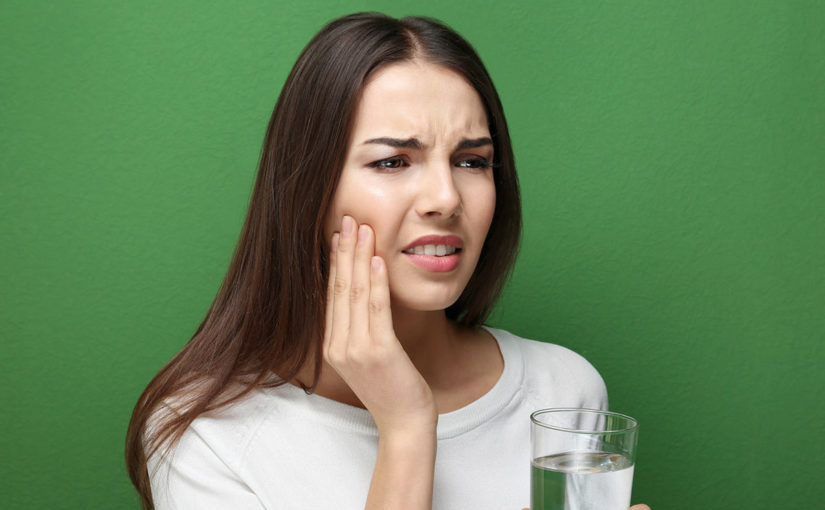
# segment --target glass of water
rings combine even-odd
[[[638,422],[629,416],[605,411],[585,409],[547,409],[534,412],[531,416],[531,510],[629,510],[638,432]]]

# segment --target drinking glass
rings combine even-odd
[[[614,412],[586,409],[545,409],[534,412],[531,416],[531,510],[629,510],[638,432],[638,423],[634,418]]]

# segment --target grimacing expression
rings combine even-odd
[[[415,310],[439,310],[447,308],[457,300],[475,270],[494,213],[496,196],[493,174],[493,146],[484,107],[476,90],[459,74],[447,68],[421,60],[413,60],[380,68],[368,79],[355,113],[355,121],[344,164],[326,223],[327,240],[339,229],[343,215],[351,215],[359,224],[366,223],[375,230],[376,252],[387,264],[393,308],[404,307]]]

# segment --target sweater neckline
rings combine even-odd
[[[508,332],[485,326],[481,326],[497,340],[504,364],[502,372],[494,386],[478,399],[461,408],[439,415],[437,427],[437,440],[443,440],[452,438],[468,432],[485,423],[502,411],[516,396],[522,385],[524,369],[520,350]],[[290,412],[296,411],[304,418],[336,428],[342,428],[377,437],[378,431],[371,414],[367,410],[314,394],[308,394],[290,383],[271,389],[290,405]]]

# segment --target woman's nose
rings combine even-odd
[[[421,216],[434,216],[451,217],[461,213],[461,195],[454,178],[452,167],[449,163],[430,164],[419,174],[419,184],[417,192],[416,211]]]

